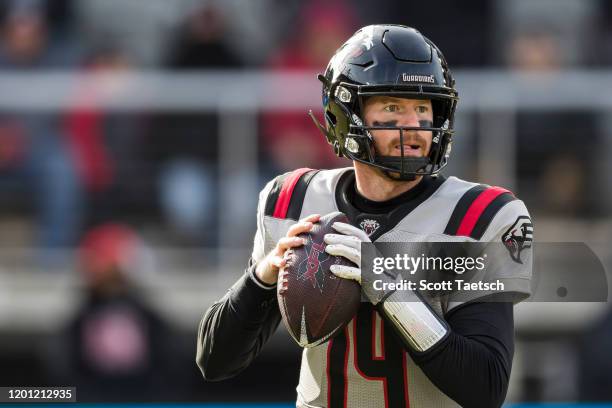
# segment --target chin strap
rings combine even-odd
[[[397,169],[397,173],[391,170],[383,170],[386,176],[393,180],[410,181],[415,180],[418,171],[429,165],[429,159],[425,157],[403,157],[405,158],[394,156],[383,156],[375,155],[375,163],[388,168]]]

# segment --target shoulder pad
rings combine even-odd
[[[276,218],[298,220],[300,215],[305,195],[310,182],[318,170],[306,168],[302,168],[281,175],[276,178],[266,200],[264,215]]]
[[[444,233],[450,235],[470,237],[479,241],[498,211],[506,204],[517,199],[510,191],[500,187],[481,185],[476,185],[463,194],[457,203],[445,229]]]

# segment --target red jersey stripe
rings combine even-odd
[[[510,192],[502,187],[491,187],[482,192],[471,204],[462,220],[460,225],[456,233],[457,236],[470,236],[479,218],[490,203],[501,194]]]
[[[285,179],[281,188],[278,199],[275,206],[273,217],[282,219],[286,218],[287,213],[291,199],[292,194],[295,187],[301,176],[313,169],[307,168],[302,168],[294,171],[287,177]]]

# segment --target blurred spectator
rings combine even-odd
[[[49,21],[47,15],[61,19],[68,19],[65,15],[69,11],[57,9],[47,2],[41,1],[26,0],[24,1],[11,1],[2,5],[1,13],[3,17],[2,32],[2,44],[0,52],[0,63],[4,69],[18,69],[65,68],[74,66],[78,62],[80,49],[74,38],[63,36],[68,29],[68,24],[65,20],[63,27],[56,21]]]
[[[241,66],[241,62],[230,48],[226,42],[227,34],[226,22],[220,10],[213,3],[195,8],[186,18],[186,21],[181,26],[176,43],[171,48],[169,60],[171,69],[221,68],[233,68]]]
[[[276,0],[259,0],[255,1],[233,0],[174,0],[170,2],[162,0],[79,0],[74,3],[75,14],[81,34],[88,43],[98,44],[110,41],[119,44],[135,61],[138,66],[156,67],[162,65],[172,53],[175,43],[176,31],[181,29],[187,17],[208,6],[214,7],[227,17],[227,30],[224,35],[227,42],[233,49],[238,50],[245,63],[263,64],[278,38],[284,37],[285,22],[302,0],[287,0],[280,2]]]
[[[85,284],[85,299],[80,311],[64,332],[61,347],[54,359],[58,366],[51,368],[56,372],[55,381],[77,386],[79,401],[86,402],[97,401],[102,402],[144,400],[155,401],[164,400],[173,389],[172,363],[171,331],[166,325],[140,298],[134,279],[140,268],[147,267],[143,261],[145,250],[144,244],[133,230],[125,225],[109,223],[96,227],[88,232],[80,245],[78,262]]]
[[[549,46],[540,42],[544,41],[556,43],[553,56],[561,66],[583,65],[589,58],[589,47],[583,45],[591,44],[595,37],[596,19],[599,9],[599,1],[567,0],[517,0],[513,1],[493,0],[495,30],[490,37],[493,42],[493,57],[500,61],[505,61],[506,51],[512,48],[511,44],[518,38],[529,38],[540,43],[540,49],[545,52],[551,51]]]
[[[267,62],[271,53],[284,44],[287,39],[287,33],[295,29],[295,16],[306,2],[302,0],[259,0],[255,1],[233,0],[199,0],[200,3],[214,4],[226,17],[227,30],[225,37],[229,45],[238,52],[241,58],[246,64],[259,66]]]
[[[155,165],[157,184],[157,192],[164,216],[176,238],[184,244],[207,245],[214,245],[216,241],[218,198],[217,168],[218,164],[218,118],[216,112],[188,112],[162,114],[155,120],[154,131],[148,141],[147,147],[148,155]],[[192,11],[178,36],[168,63],[169,68],[178,70],[213,69],[236,69],[242,67],[241,62],[225,42],[227,29],[222,13],[213,5],[205,5]]]
[[[512,68],[525,71],[554,71],[559,69],[562,65],[559,40],[553,35],[544,31],[536,30],[519,33],[513,37],[508,50],[508,63]]]
[[[311,71],[315,73],[324,71],[329,60],[336,50],[357,28],[359,24],[350,7],[343,1],[329,2],[315,1],[306,3],[298,18],[287,41],[270,60],[269,68],[279,73],[303,70]],[[264,160],[265,166],[264,170],[269,178],[286,171],[300,167],[329,168],[349,163],[336,157],[324,137],[312,122],[303,109],[296,112],[265,112],[262,118],[262,140],[263,152],[270,160]],[[272,90],[271,92],[285,92],[287,90]],[[313,86],[320,86],[314,79]],[[319,121],[323,120],[318,111]]]
[[[33,112],[13,112],[3,111],[0,115],[0,187],[8,197],[26,194],[26,203],[32,202],[36,212],[37,232],[36,244],[46,249],[64,247],[74,244],[81,224],[82,197],[71,161],[67,159],[68,151],[56,115]],[[37,2],[12,2],[13,7],[6,9],[1,31],[0,56],[0,69],[23,71],[74,66],[75,56],[67,43],[65,48],[54,42],[49,33],[43,10],[36,6]],[[47,257],[45,261],[52,261],[57,258]]]
[[[595,116],[592,112],[566,111],[562,113],[525,112],[517,114],[517,152],[516,163],[518,175],[518,193],[528,196],[534,212],[551,216],[573,216],[583,218],[595,217],[599,215],[599,208],[596,198],[600,190],[597,186],[596,162],[590,159],[596,157],[596,153],[601,140],[597,133]]]
[[[167,48],[172,38],[172,33],[185,14],[194,5],[194,0],[175,0],[171,2],[164,0],[77,0],[75,4],[75,14],[77,18],[80,33],[89,44],[116,44],[130,56],[135,64],[139,66],[157,66],[162,63]]]
[[[78,94],[74,96],[74,107],[66,113],[64,124],[67,141],[70,147],[71,157],[88,200],[87,223],[97,223],[118,217],[120,213],[133,214],[135,209],[148,199],[146,192],[151,188],[146,182],[147,178],[141,176],[144,170],[140,152],[142,145],[144,124],[140,115],[133,112],[122,112],[104,111],[96,107],[100,98],[120,98],[123,93],[128,92],[121,76],[130,72],[132,65],[124,53],[110,46],[93,51],[85,66],[85,72],[93,77],[92,86],[81,88]]]
[[[71,39],[63,36],[66,34],[71,34],[71,30],[74,22],[73,15],[73,0],[56,1],[54,0],[7,0],[0,3],[0,18],[4,19],[8,15],[30,10],[36,10],[43,18],[46,22],[49,33],[55,39],[61,38],[62,41],[73,43]]]
[[[533,213],[545,212],[547,216],[563,216],[590,217],[597,216],[599,209],[593,195],[597,193],[597,180],[587,176],[597,173],[597,164],[592,160],[601,144],[595,113],[578,110],[568,110],[561,112],[521,111],[517,114],[517,154],[516,161],[518,180],[518,193],[528,197]],[[517,2],[516,9],[511,8],[503,19],[525,17],[527,21],[513,21],[518,25],[510,30],[511,36],[505,50],[505,61],[512,68],[521,72],[539,74],[539,76],[524,76],[523,81],[532,81],[542,92],[546,92],[545,75],[551,75],[579,60],[577,50],[566,50],[573,42],[566,43],[563,29],[565,18],[560,16],[538,15],[538,5],[533,5],[536,15],[524,16],[530,5],[523,2]],[[524,32],[517,27],[524,27]]]

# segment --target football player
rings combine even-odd
[[[357,315],[338,336],[320,345],[304,349],[297,393],[297,407],[498,407],[505,399],[513,356],[513,303],[529,296],[529,276],[515,266],[531,264],[532,227],[526,207],[510,191],[441,175],[451,151],[454,115],[458,99],[453,77],[440,50],[416,29],[397,25],[373,25],[362,28],[337,50],[321,79],[323,86],[324,125],[317,124],[337,154],[352,159],[353,167],[330,170],[300,169],[274,178],[260,193],[253,253],[246,272],[222,299],[209,308],[199,326],[197,362],[206,380],[218,380],[236,375],[258,354],[281,320],[275,287],[279,271],[285,264],[284,251],[304,244],[298,234],[309,231],[320,215],[342,210],[352,223],[334,223],[335,234],[326,234],[327,252],[361,264],[360,242],[407,242],[416,235],[435,240],[457,239],[462,242],[496,242],[508,249],[497,264],[509,301],[489,302],[480,291],[460,300],[449,296],[406,298],[405,291],[380,294],[364,292],[368,302],[363,302]],[[360,267],[332,267],[333,274],[361,282]]]

